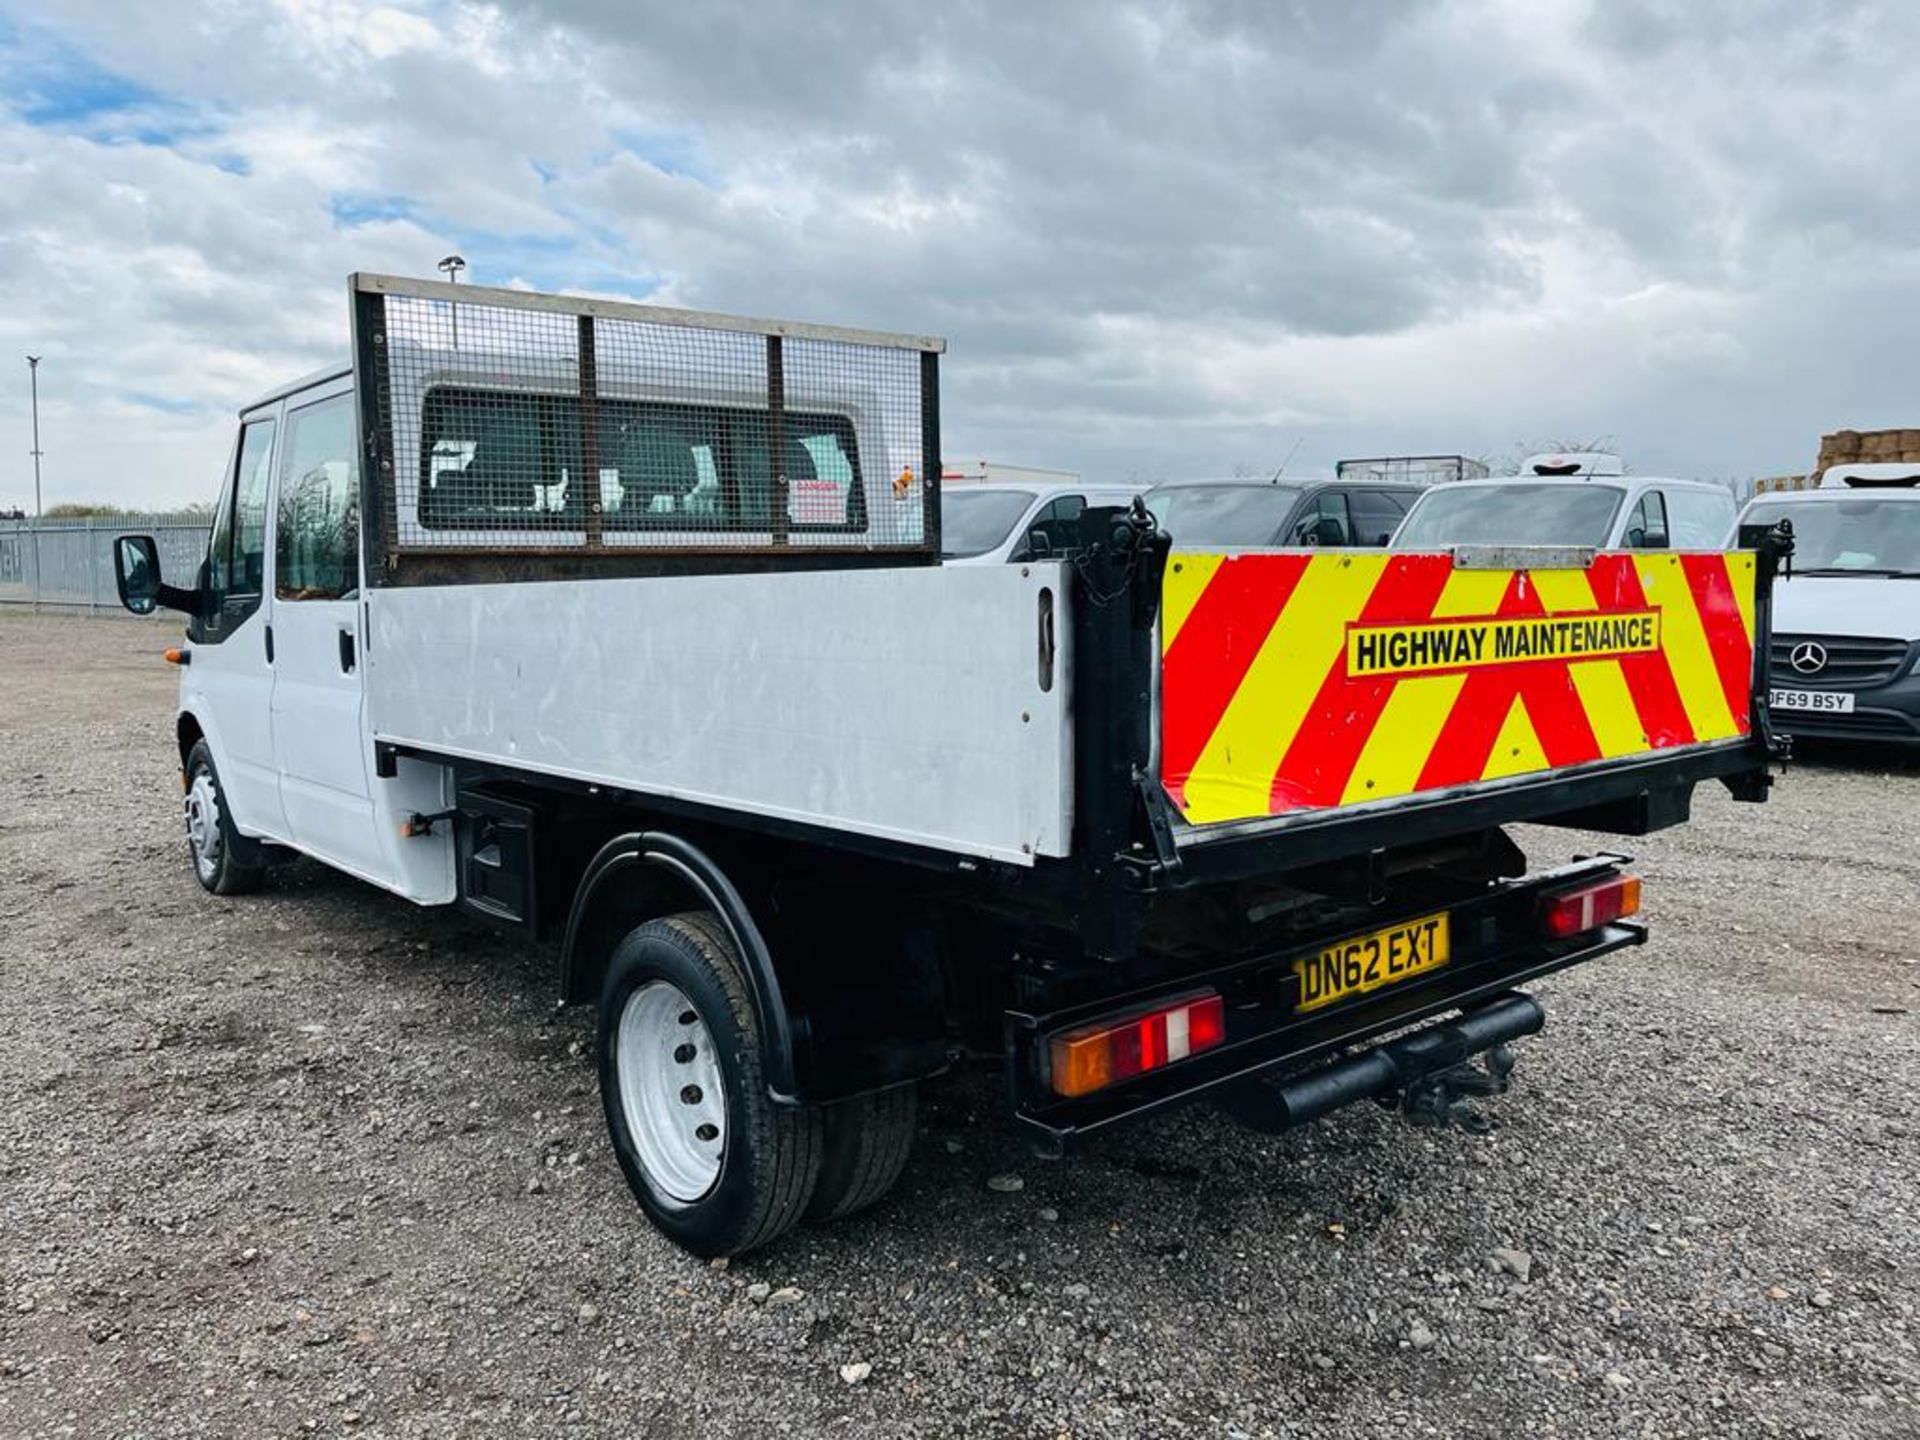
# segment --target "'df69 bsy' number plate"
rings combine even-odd
[[[1345,940],[1293,963],[1301,985],[1297,1013],[1313,1011],[1445,966],[1450,958],[1449,916],[1439,913]]]

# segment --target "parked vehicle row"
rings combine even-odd
[[[1597,551],[1710,551],[1737,544],[1743,528],[1789,522],[1795,538],[1794,582],[1780,588],[1772,640],[1771,720],[1783,734],[1920,745],[1920,465],[1869,463],[1830,467],[1817,490],[1769,492],[1740,510],[1726,487],[1683,479],[1628,476],[1615,456],[1584,453],[1531,457],[1516,476],[1455,481],[1429,487],[1341,482],[1200,482],[1165,484],[1148,493],[1149,506],[1180,548],[1388,545],[1408,553],[1469,547],[1568,547]]]

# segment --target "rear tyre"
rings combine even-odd
[[[825,1142],[819,1176],[807,1214],[809,1221],[830,1221],[850,1215],[880,1200],[894,1186],[910,1154],[917,1127],[917,1086],[908,1085],[876,1094],[857,1097],[824,1108]]]
[[[265,875],[257,844],[238,834],[233,824],[208,745],[204,739],[196,742],[187,758],[187,789],[184,803],[187,834],[195,875],[202,887],[216,895],[231,896],[259,889]]]
[[[713,914],[687,913],[645,923],[630,932],[613,950],[603,987],[597,1027],[600,1088],[613,1148],[630,1187],[649,1219],[676,1243],[702,1257],[733,1256],[773,1241],[805,1214],[821,1163],[822,1123],[818,1110],[772,1104],[765,1077],[762,1026],[730,937]]]

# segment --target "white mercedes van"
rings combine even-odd
[[[1740,514],[1740,527],[1791,521],[1796,542],[1790,581],[1774,589],[1770,708],[1777,728],[1791,735],[1920,745],[1920,464],[1832,466],[1817,489],[1760,494]]]

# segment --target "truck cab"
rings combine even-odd
[[[373,884],[424,902],[451,900],[454,880],[446,857],[404,842],[398,830],[406,815],[443,809],[441,775],[414,765],[379,778],[364,718],[366,635],[362,565],[360,455],[351,368],[324,370],[265,394],[241,410],[210,525],[206,555],[190,586],[167,595],[187,616],[177,726],[191,854],[200,883],[222,895],[256,888],[270,857],[299,850]],[[150,568],[137,539],[123,542],[123,571]]]

